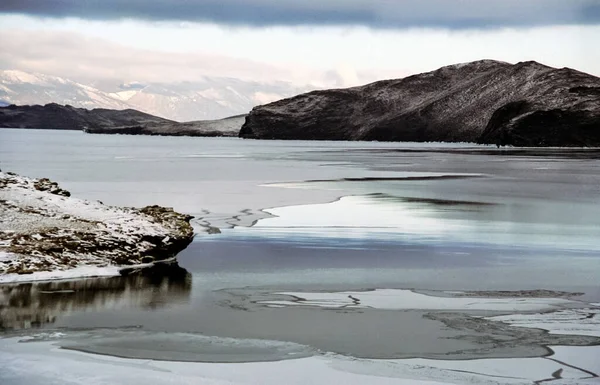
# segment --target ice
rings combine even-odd
[[[516,384],[532,384],[537,381],[552,378],[552,374],[562,369],[560,384],[578,384],[581,379],[591,376],[587,372],[546,358],[510,358],[508,359],[492,359],[458,360],[454,361],[421,359],[393,360],[339,360],[332,364],[340,370],[345,370],[355,373],[370,374],[374,376],[390,376],[414,379],[425,378],[436,381],[441,381],[453,384],[476,384],[483,385]],[[599,353],[600,349],[596,347],[594,352]],[[578,361],[569,361],[573,363]]]
[[[551,247],[555,250],[560,249],[597,250],[596,241],[581,235],[593,230],[591,226],[575,225],[563,229],[562,233],[557,233],[555,224],[544,223],[519,223],[517,232],[514,222],[506,221],[487,221],[447,217],[435,211],[440,209],[396,199],[389,199],[383,194],[344,196],[335,201],[327,203],[279,207],[263,210],[272,216],[261,220],[253,227],[262,230],[284,232],[320,238],[332,237],[358,239],[372,237],[379,239],[396,240],[406,238],[430,242],[436,240],[482,244],[508,244],[518,247]],[[480,177],[482,174],[450,174],[414,173],[400,175],[400,179],[407,178],[475,177]],[[272,187],[301,188],[314,188],[320,185],[314,181],[297,183],[283,183],[268,185]],[[485,205],[490,202],[463,202],[466,204]]]
[[[225,363],[191,363],[128,359],[82,353],[56,348],[52,341],[19,343],[17,338],[0,340],[0,382],[4,385],[17,385],[92,384],[97,385],[142,384],[146,385],[161,384],[269,385],[341,384],[350,385],[370,384],[375,385],[442,385],[446,382],[420,380],[409,380],[364,374],[353,373],[335,368],[331,363],[337,358],[315,357],[285,361],[235,364]]]
[[[491,298],[481,297],[439,297],[418,293],[410,290],[392,289],[378,289],[370,291],[318,292],[280,292],[274,294],[293,297],[289,300],[271,300],[258,302],[268,306],[313,306],[331,308],[367,308],[397,310],[419,310],[472,311],[476,310],[493,311],[530,311],[558,309],[567,306],[579,306],[581,302],[560,298],[538,298],[516,297]]]
[[[63,279],[84,278],[95,277],[118,276],[121,267],[117,266],[108,266],[104,267],[90,266],[81,266],[75,268],[66,270],[44,271],[33,272],[32,274],[10,274],[0,275],[0,284],[5,283],[11,283],[37,281],[58,280]]]
[[[34,339],[4,338],[0,340],[0,381],[3,385],[104,384],[171,384],[288,385],[321,384],[426,385],[471,384],[493,385],[508,384],[529,384],[552,378],[558,383],[565,385],[592,383],[598,370],[599,363],[594,359],[600,352],[600,347],[569,348],[555,347],[556,355],[546,358],[487,359],[458,361],[416,359],[398,360],[368,360],[329,354],[284,361],[245,363],[213,363],[158,361],[142,359],[126,359],[103,355],[96,355],[57,348],[56,341],[64,336],[51,334],[46,337],[38,336]],[[555,373],[561,378],[555,380]]]
[[[571,363],[576,363],[577,367],[594,373],[600,376],[600,347],[598,346],[577,347],[567,346],[551,346],[554,354],[549,358],[560,362]],[[600,382],[600,378],[596,378],[595,381]]]

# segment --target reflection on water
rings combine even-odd
[[[192,276],[185,269],[177,268],[164,275],[136,276],[101,278],[67,281],[58,281],[34,283],[26,283],[0,286],[0,330],[9,330],[34,328],[54,323],[58,315],[74,311],[84,311],[88,310],[132,308],[153,309],[169,305],[174,302],[188,302],[192,285]]]

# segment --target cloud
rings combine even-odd
[[[380,79],[385,76],[394,77],[407,74],[400,71],[360,71],[357,75],[350,66],[343,67],[343,74],[331,79],[330,71],[299,65],[292,65],[271,64],[244,58],[225,55],[196,52],[177,53],[129,47],[99,38],[86,36],[75,32],[57,31],[39,31],[17,30],[4,31],[0,30],[0,69],[14,69],[63,77],[83,83],[105,84],[111,87],[118,83],[124,88],[133,88],[142,83],[171,83],[205,81],[207,77],[223,77],[267,83],[283,81],[301,86],[310,85],[317,87],[345,86],[356,85]],[[257,97],[267,100],[270,95],[258,95]]]
[[[600,0],[301,0],[84,0],[3,0],[0,4],[0,12],[57,18],[68,17],[101,20],[110,20],[127,18],[157,21],[178,21],[211,22],[230,25],[249,26],[345,25],[360,25],[375,28],[397,28],[428,27],[454,29],[539,26],[550,25],[600,24]]]
[[[73,32],[51,31],[40,32],[13,30],[0,34],[0,68],[21,70],[44,73],[84,81],[103,79],[132,80],[147,82],[174,82],[202,80],[205,76],[220,77],[230,77],[262,81],[272,81],[279,78],[290,78],[289,70],[264,63],[222,55],[199,53],[170,53],[126,47],[103,39],[87,37]]]

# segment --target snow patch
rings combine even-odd
[[[104,267],[92,266],[81,266],[67,270],[45,271],[34,272],[31,274],[10,274],[0,275],[0,284],[7,283],[12,283],[38,281],[61,280],[66,279],[83,278],[118,276],[119,270],[123,267],[115,266],[108,266]]]
[[[574,335],[593,336],[600,337],[600,308],[587,308],[583,309],[567,309],[548,313],[526,314],[516,314],[491,317],[485,318],[489,320],[502,322],[519,327],[537,328],[546,330],[552,334],[561,334]]]

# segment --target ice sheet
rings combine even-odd
[[[274,294],[291,297],[292,299],[270,300],[258,302],[270,306],[314,306],[330,308],[368,308],[398,310],[455,310],[459,311],[472,310],[503,311],[529,311],[558,309],[568,306],[577,306],[580,302],[562,298],[538,298],[516,297],[493,298],[477,297],[437,297],[414,292],[410,290],[392,289],[379,289],[375,290],[359,292],[355,291],[335,292],[282,292]]]
[[[462,361],[429,360],[421,359],[397,360],[368,360],[329,354],[285,361],[249,363],[207,363],[171,362],[121,358],[76,352],[57,348],[53,339],[62,337],[49,335],[49,341],[20,343],[18,338],[8,338],[0,340],[0,379],[3,385],[104,384],[192,384],[267,385],[342,384],[407,385],[478,384],[489,385],[512,384],[529,384],[546,379],[555,379],[557,384],[574,385],[594,381],[600,365],[593,359],[600,354],[600,347],[570,348],[555,347],[557,353],[555,358],[505,359],[489,359]]]

